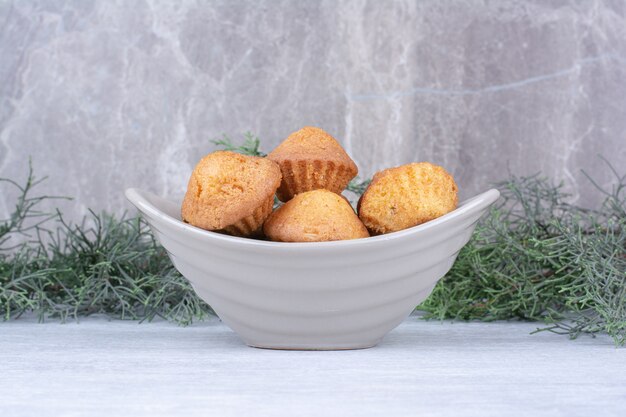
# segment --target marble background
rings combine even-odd
[[[580,172],[583,168],[605,186],[611,183],[612,175],[596,154],[603,154],[623,173],[626,160],[626,3],[622,1],[485,1],[472,0],[370,1],[109,1],[24,0],[0,3],[0,176],[21,179],[26,175],[29,155],[39,176],[50,176],[41,191],[75,197],[62,207],[75,219],[89,208],[119,212],[128,209],[122,190],[135,185],[167,196],[180,197],[195,161],[214,148],[210,140],[226,133],[238,138],[245,130],[257,133],[267,151],[293,131],[305,125],[319,125],[341,140],[366,177],[379,169],[416,160],[429,160],[443,165],[455,174],[465,198],[512,173],[522,175],[540,171],[566,183],[576,199],[594,205],[600,197]],[[9,212],[14,194],[2,187],[0,216]]]

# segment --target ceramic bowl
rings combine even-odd
[[[464,202],[454,211],[430,222],[398,232],[358,240],[312,243],[281,243],[234,237],[203,230],[182,222],[180,216],[180,204],[137,189],[128,189],[125,196],[138,208],[169,255],[176,268],[190,281],[198,295],[212,307],[225,324],[234,330],[246,344],[255,347],[279,349],[306,349],[325,350],[365,348],[374,346],[390,331],[398,325],[429,295],[436,283],[451,267],[460,249],[468,242],[478,220],[500,195],[494,188]]]

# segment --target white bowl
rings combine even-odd
[[[280,243],[233,237],[203,230],[180,221],[180,204],[137,189],[127,189],[126,196],[142,213],[160,242],[168,252],[175,267],[189,280],[200,297],[210,305],[222,320],[250,346],[279,349],[307,349],[324,350],[365,348],[374,346],[390,331],[402,322],[430,293],[438,280],[448,272],[461,248],[468,242],[479,218],[500,195],[495,188],[464,202],[454,211],[437,219],[403,231],[358,240],[312,243]]]

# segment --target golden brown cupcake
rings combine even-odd
[[[260,230],[263,223],[272,211],[275,192],[280,185],[281,177],[280,169],[277,164],[265,158],[247,156],[227,151],[217,151],[206,156],[196,165],[191,176],[182,206],[182,219],[193,225],[207,230],[220,231],[237,236],[249,236]]]
[[[343,240],[369,237],[367,230],[355,213],[348,201],[342,196],[327,190],[320,189],[299,194],[272,213],[265,223],[263,228],[265,233],[271,240],[286,242],[313,242]]]
[[[316,189],[326,189],[339,194],[345,189],[350,180],[356,176],[358,172],[357,166],[335,139],[322,129],[314,127],[305,127],[293,133],[268,155],[268,158],[279,164],[282,172],[283,180],[277,192],[278,198],[282,201],[287,201],[297,194]]]
[[[373,236],[401,230],[421,224],[441,216],[455,209],[458,202],[457,192],[458,188],[452,176],[441,167],[427,162],[406,164],[395,168],[386,169],[375,174],[371,183],[360,199],[358,205],[358,215]]]

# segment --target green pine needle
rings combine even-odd
[[[582,333],[608,333],[619,346],[626,342],[626,217],[624,211],[626,206],[625,177],[616,175],[617,184],[610,192],[604,191],[608,198],[599,210],[590,210],[568,204],[560,185],[555,185],[542,177],[513,178],[498,185],[504,198],[477,227],[472,239],[460,253],[450,272],[438,283],[430,297],[417,308],[427,312],[427,318],[474,320],[486,321],[508,319],[543,321],[549,325],[541,329],[566,334],[573,338]]]
[[[267,155],[259,150],[260,144],[260,139],[252,134],[251,132],[245,132],[244,135],[244,140],[243,144],[239,145],[234,145],[230,137],[225,134],[223,135],[222,139],[217,139],[210,141],[219,147],[223,150],[235,152],[250,156],[259,156],[263,157]]]

